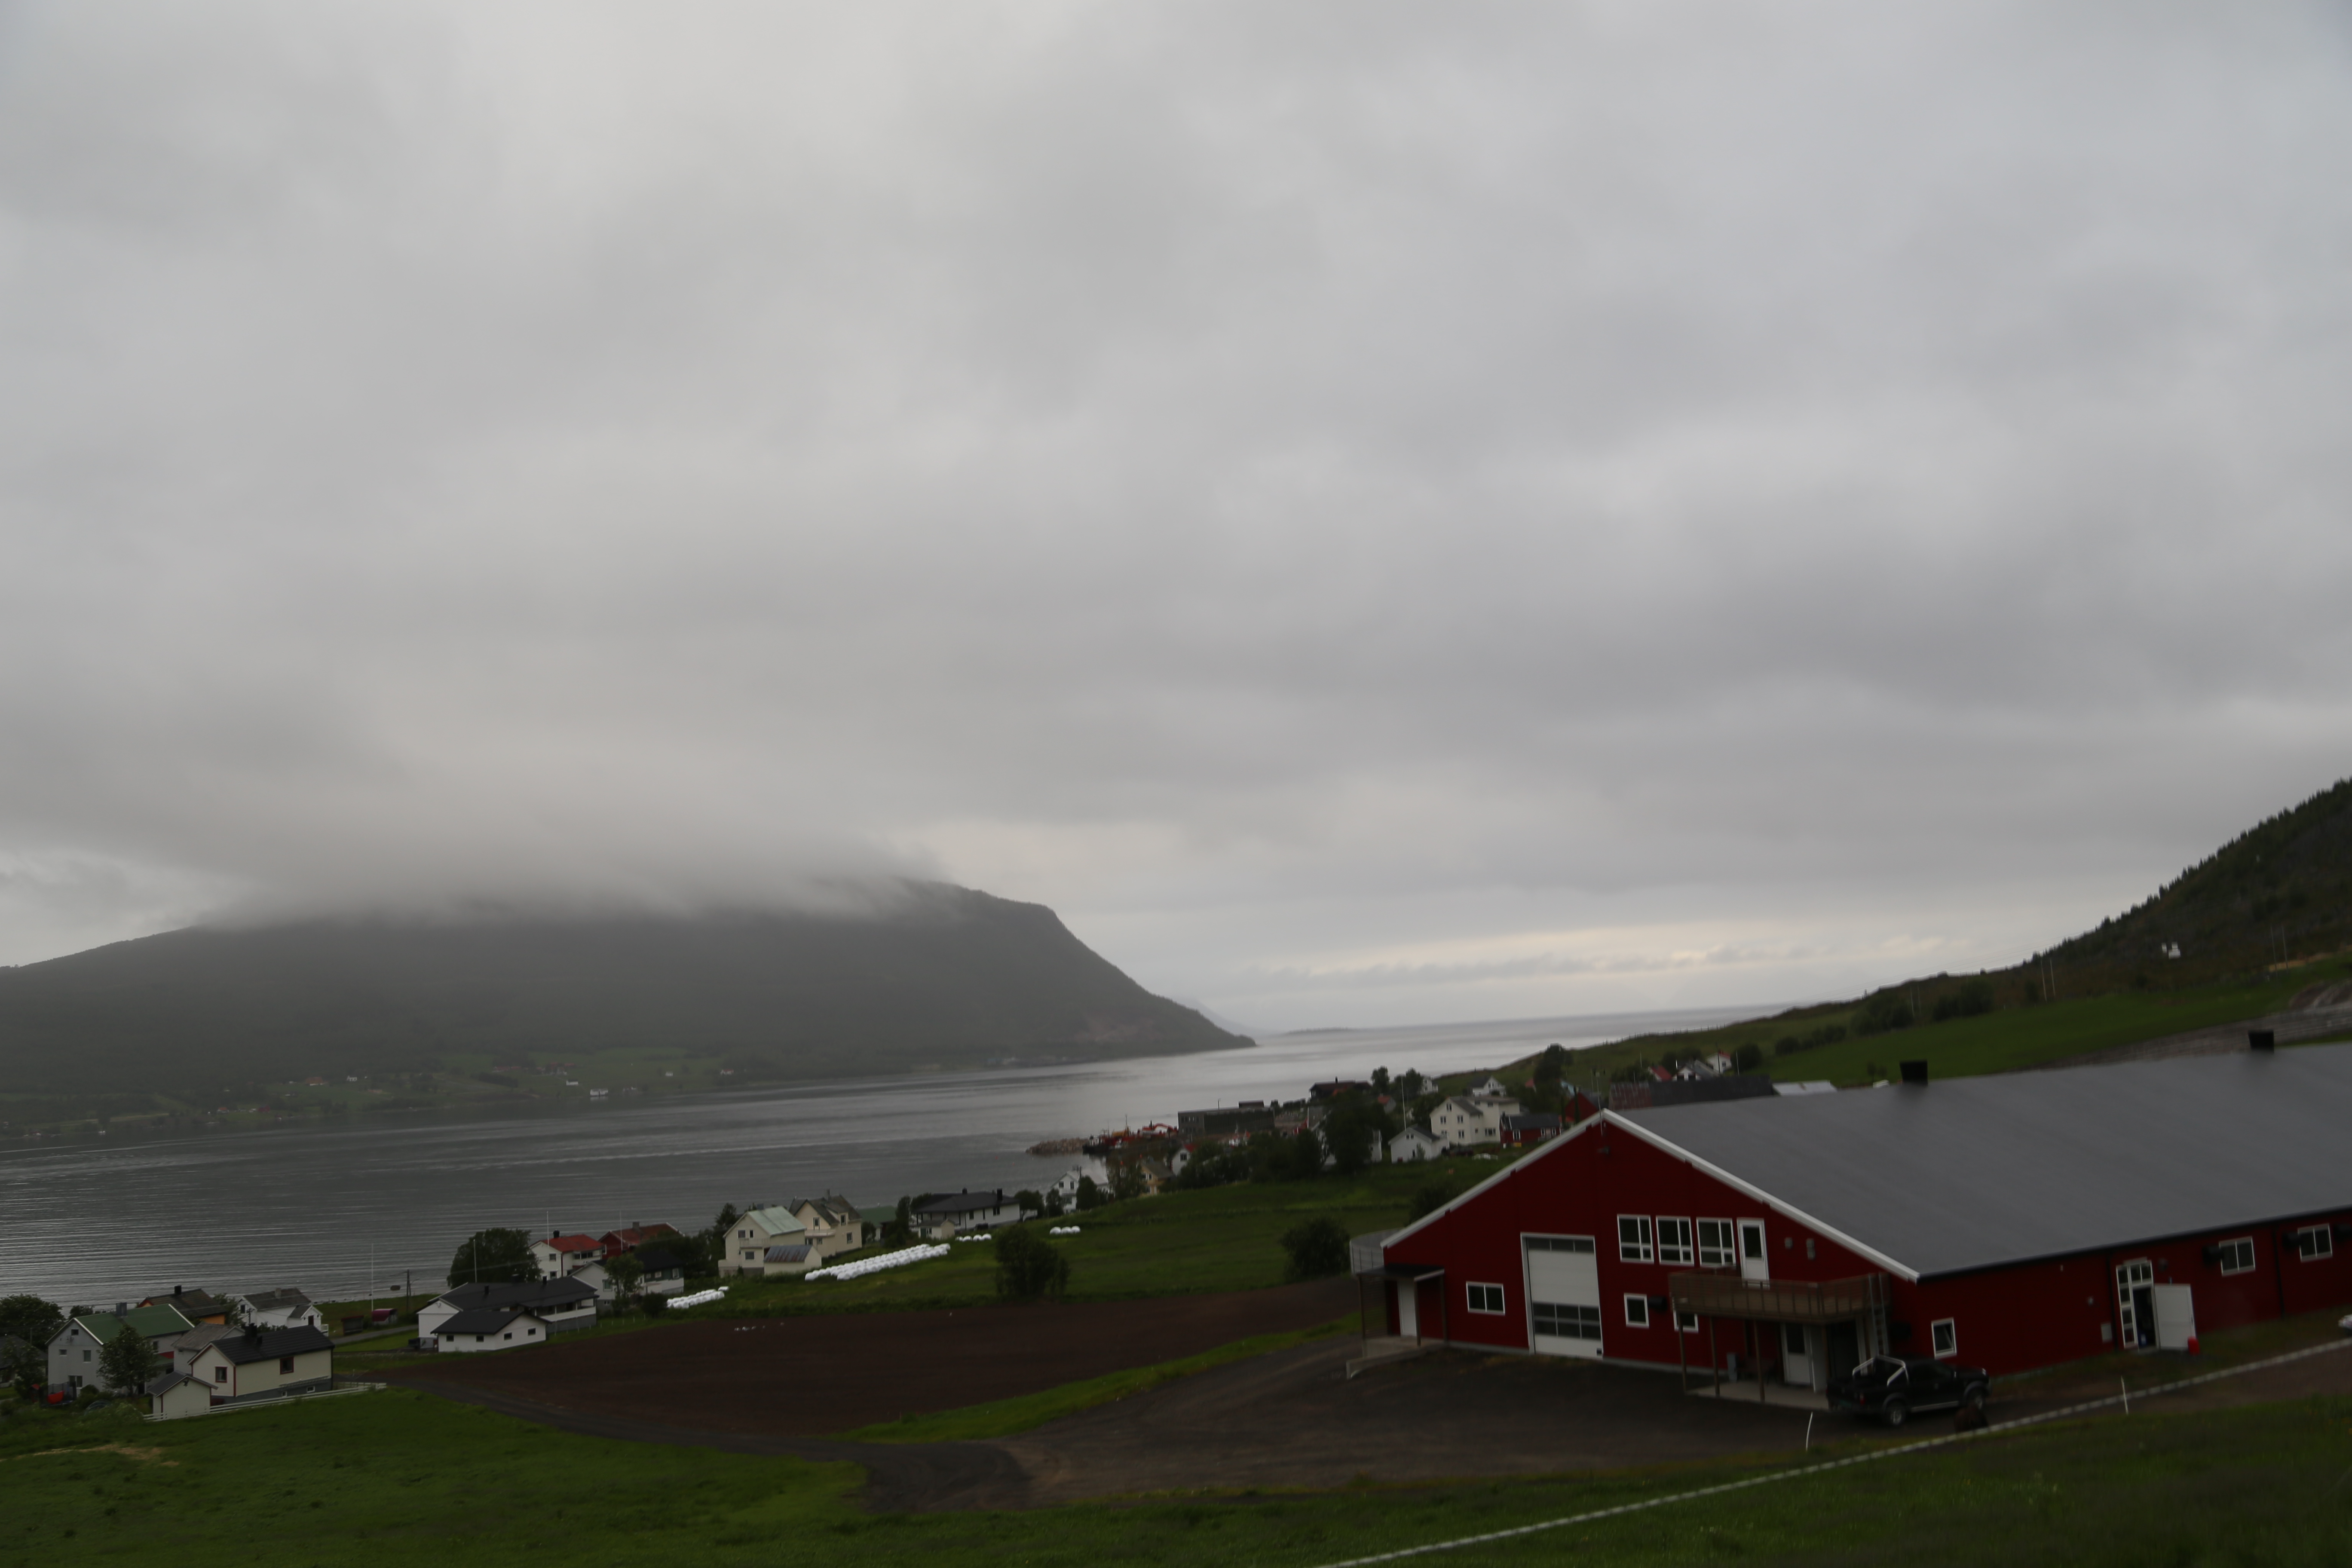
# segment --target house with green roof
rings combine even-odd
[[[126,1325],[145,1338],[159,1357],[164,1356],[178,1339],[194,1326],[186,1317],[168,1305],[132,1307],[121,1302],[114,1312],[85,1310],[68,1316],[47,1343],[47,1389],[75,1396],[83,1386],[105,1387],[100,1358],[105,1346],[121,1334]]]
[[[805,1244],[807,1226],[787,1205],[771,1205],[756,1207],[736,1218],[718,1263],[719,1274],[763,1275],[766,1271],[766,1253],[771,1247]]]

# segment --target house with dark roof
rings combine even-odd
[[[509,1350],[546,1342],[553,1331],[546,1319],[534,1312],[519,1307],[480,1307],[457,1311],[439,1322],[432,1338],[436,1351],[445,1353],[467,1353]]]
[[[677,1294],[684,1289],[685,1264],[677,1256],[657,1246],[649,1246],[581,1268],[571,1277],[593,1288],[600,1303],[616,1304],[618,1292],[613,1273],[614,1265],[625,1257],[634,1260],[641,1272],[630,1293],[636,1298]]]
[[[1562,1120],[1558,1114],[1545,1112],[1507,1113],[1502,1119],[1498,1141],[1505,1147],[1523,1146],[1541,1142],[1559,1135],[1562,1130]]]
[[[332,1342],[320,1328],[304,1326],[268,1329],[250,1326],[241,1331],[216,1338],[197,1351],[180,1372],[206,1389],[211,1405],[243,1404],[328,1389],[332,1384]]]
[[[958,1235],[989,1230],[999,1225],[1017,1223],[1024,1216],[1016,1200],[1000,1188],[975,1193],[969,1190],[935,1196],[913,1207],[910,1215],[919,1232],[934,1239],[947,1239]]]
[[[1927,1082],[1923,1064],[1906,1064],[1906,1083],[1877,1089],[1601,1112],[1386,1240],[1380,1274],[1391,1332],[1491,1350],[1640,1363],[1720,1376],[1731,1357],[1776,1383],[1817,1390],[1862,1358],[1885,1352],[1958,1360],[2001,1373],[2114,1351],[2190,1347],[2200,1333],[2352,1302],[2352,1169],[2343,1131],[2352,1121],[2352,1046],[2321,1046]]]
[[[139,1303],[142,1308],[162,1305],[172,1307],[193,1324],[226,1324],[231,1309],[230,1301],[204,1289],[175,1286],[171,1292],[152,1295]]]
[[[455,1287],[418,1310],[417,1318],[419,1341],[436,1341],[447,1324],[460,1314],[479,1310],[530,1314],[552,1335],[593,1325],[597,1320],[597,1294],[593,1286],[575,1276],[561,1279],[508,1283],[478,1282]],[[463,1333],[488,1332],[488,1329],[469,1328]]]

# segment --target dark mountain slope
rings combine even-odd
[[[1020,1057],[1097,1058],[1181,1052],[1245,1044],[1181,1005],[1151,994],[1075,938],[1049,909],[959,889],[925,885],[886,918],[856,919],[790,914],[418,923],[322,920],[255,929],[191,928],[0,972],[0,1093],[163,1092],[208,1103],[226,1086],[323,1073],[429,1071],[453,1054],[558,1059],[609,1048],[674,1047],[724,1058],[746,1079],[824,1079]]]
[[[2158,971],[2184,982],[2249,971],[2273,963],[2332,952],[2352,943],[2352,780],[2346,780],[2250,829],[2125,913],[2057,946],[2051,954],[2079,987],[2109,989],[2144,982]]]

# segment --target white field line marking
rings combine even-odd
[[[1545,1521],[1329,1563],[1323,1568],[1352,1568],[1525,1536],[1550,1530],[1676,1504],[1955,1444],[2004,1435],[2025,1426],[2067,1418],[2125,1402],[2122,1395],[2101,1398],[1968,1432],[1924,1439],[1859,1455]],[[2142,1391],[2142,1398],[2238,1376],[2315,1356],[2352,1348],[2351,1339],[2297,1351]]]

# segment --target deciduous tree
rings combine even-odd
[[[530,1250],[530,1235],[524,1230],[500,1227],[478,1231],[463,1242],[452,1259],[447,1277],[452,1287],[472,1283],[523,1283],[538,1278],[538,1264]]]
[[[146,1383],[158,1373],[163,1363],[147,1338],[128,1323],[121,1324],[116,1336],[100,1349],[100,1368],[106,1385],[121,1394],[131,1394],[143,1392]]]
[[[997,1293],[1006,1300],[1033,1300],[1042,1297],[1059,1298],[1066,1289],[1069,1275],[1069,1262],[1052,1243],[1026,1226],[1017,1225],[997,1231],[994,1243],[997,1266]]]
[[[1287,1277],[1294,1281],[1329,1277],[1347,1271],[1349,1261],[1349,1235],[1338,1219],[1326,1215],[1305,1221],[1284,1233],[1279,1241],[1289,1257]]]

